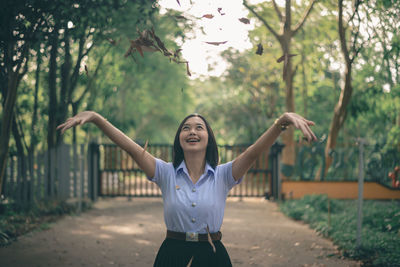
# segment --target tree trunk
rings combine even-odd
[[[58,29],[57,25],[54,27],[53,34],[51,37],[51,45],[49,65],[49,76],[48,80],[49,96],[49,105],[48,112],[49,112],[48,116],[49,118],[48,125],[47,142],[48,150],[56,146],[56,137],[57,115],[57,85],[56,81],[57,75],[57,59],[58,51],[57,53],[58,45]]]
[[[2,117],[0,141],[0,187],[2,187],[2,183],[5,172],[8,155],[10,134],[11,130],[13,117],[14,113],[14,107],[16,102],[17,94],[18,77],[18,73],[11,71],[8,76],[8,85]],[[0,193],[1,195],[2,188],[0,188]]]
[[[286,112],[295,112],[293,86],[293,78],[296,71],[293,71],[290,55],[290,50],[291,40],[302,27],[303,26],[313,7],[315,1],[312,1],[299,23],[292,29],[291,10],[291,0],[285,0],[285,14],[282,14],[275,0],[272,1],[276,14],[280,21],[281,32],[277,33],[264,18],[259,15],[252,7],[248,5],[246,1],[243,2],[244,6],[248,9],[260,20],[279,42],[281,46],[284,58],[283,63],[283,79],[285,83],[286,93]],[[293,127],[291,127],[282,134],[282,140],[285,145],[282,154],[282,161],[283,165],[282,172],[282,178],[289,177],[293,174],[295,161],[295,152],[294,131]]]
[[[283,72],[286,91],[285,107],[287,112],[295,112],[294,96],[293,87],[293,77],[294,73],[292,69],[292,63],[288,55],[290,54],[290,42],[291,36],[288,36],[281,44],[282,50],[286,58],[284,61]],[[295,162],[296,155],[295,154],[294,129],[293,127],[289,127],[282,135],[282,140],[284,145],[285,145],[282,151],[282,160],[283,168],[282,170],[283,178],[289,177],[293,174]]]
[[[345,83],[341,91],[340,97],[338,102],[335,108],[332,120],[325,150],[325,156],[326,160],[325,169],[325,177],[328,170],[332,163],[333,159],[330,155],[332,150],[336,147],[336,143],[339,132],[343,125],[346,118],[347,112],[346,112],[348,104],[350,103],[352,93],[351,76],[351,64],[346,66]]]
[[[73,88],[71,88],[71,78],[70,76],[72,64],[71,63],[70,44],[69,29],[66,27],[63,28],[65,29],[64,36],[64,44],[65,42],[64,51],[65,51],[64,56],[64,62],[61,67],[61,82],[60,99],[58,107],[59,112],[57,118],[57,124],[64,122],[67,116],[69,103],[68,99],[68,95],[72,93]],[[58,144],[62,143],[63,137],[59,132],[56,133],[57,143]]]
[[[346,113],[347,107],[350,102],[353,88],[352,87],[351,75],[353,59],[350,59],[349,51],[347,47],[346,34],[346,28],[343,22],[343,0],[339,0],[338,7],[338,29],[340,40],[341,46],[341,50],[345,61],[346,67],[344,81],[345,81],[340,94],[338,102],[335,107],[333,116],[328,137],[327,143],[325,147],[325,177],[332,163],[333,159],[331,156],[331,151],[336,147],[336,143],[339,132],[343,125],[346,118]]]
[[[36,130],[38,118],[38,97],[40,81],[40,75],[42,59],[41,58],[40,46],[39,45],[37,52],[36,64],[35,79],[34,100],[34,104],[33,108],[31,129],[30,138],[30,144],[28,150],[28,154],[29,156],[33,156],[37,143],[37,139]]]

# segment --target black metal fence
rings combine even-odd
[[[99,195],[104,196],[124,196],[133,197],[162,196],[159,188],[153,183],[149,182],[143,173],[129,155],[118,147],[112,144],[103,144],[99,146],[99,164],[100,168]],[[231,190],[230,196],[249,197],[264,197],[267,195],[278,196],[277,192],[272,192],[279,189],[274,186],[273,180],[278,178],[279,172],[272,169],[272,166],[278,167],[277,160],[280,149],[276,148],[281,146],[276,144],[271,150],[263,153],[248,172],[242,183]],[[247,148],[247,145],[237,145],[233,146],[219,146],[219,150],[220,162],[223,163],[231,161]],[[152,144],[147,147],[148,152],[155,156],[168,162],[172,162],[172,145],[166,144]]]
[[[96,153],[91,153],[91,149],[96,148],[96,146],[76,145],[75,146],[63,144],[56,148],[43,152],[39,152],[29,156],[23,155],[10,155],[7,162],[7,166],[5,176],[2,183],[2,190],[1,195],[2,201],[11,202],[16,204],[21,207],[28,207],[33,205],[38,202],[53,199],[64,201],[70,199],[81,200],[87,198],[94,200],[97,196],[96,183],[98,179],[94,179],[95,172],[98,168],[97,164]]]
[[[315,180],[316,178],[323,181],[356,181],[358,176],[359,154],[359,147],[355,141],[347,144],[340,144],[329,153],[333,159],[332,164],[326,173],[324,169],[325,163],[325,141],[310,145],[299,145],[296,149],[296,164],[291,179],[296,180]],[[400,166],[400,152],[398,147],[389,147],[383,144],[365,144],[364,150],[365,181],[377,182],[388,187],[392,187],[391,180],[388,176],[389,172],[392,172],[396,166]]]

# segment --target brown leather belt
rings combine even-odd
[[[176,232],[168,230],[167,229],[167,233],[166,237],[168,238],[186,241],[197,242],[207,242],[208,240],[208,234],[201,234],[193,232],[185,232],[187,233],[180,232]],[[213,241],[217,241],[221,240],[223,234],[219,231],[215,233],[210,233],[211,238]]]

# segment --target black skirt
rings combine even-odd
[[[191,267],[202,267],[206,266],[215,267],[231,267],[232,265],[228,254],[224,246],[221,241],[213,241],[216,250],[215,254],[210,243],[206,242],[193,242],[166,238],[162,244],[159,250],[154,263],[154,267],[187,267],[192,258]]]

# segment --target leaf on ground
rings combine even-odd
[[[257,46],[257,49],[256,54],[258,55],[262,55],[263,53],[263,47],[261,43],[260,42]]]
[[[277,63],[279,63],[285,60],[286,59],[286,55],[285,55],[281,56],[281,57],[277,59]],[[296,54],[290,54],[289,53],[288,58],[298,55]]]
[[[206,14],[201,17],[203,18],[211,19],[215,16],[211,14],[210,14]]]
[[[227,43],[227,41],[223,41],[219,42],[204,42],[211,45],[219,46],[219,45]]]
[[[245,24],[250,24],[250,20],[246,18],[242,17],[243,18],[239,18],[239,21]]]

